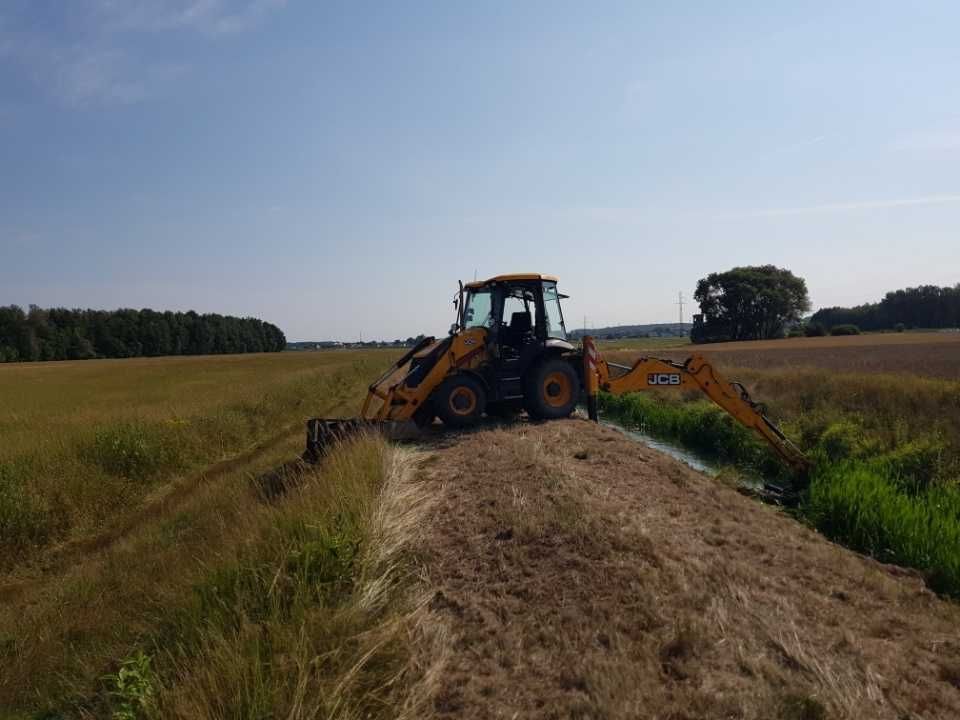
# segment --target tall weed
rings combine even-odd
[[[159,648],[177,648],[162,663],[156,701],[157,714],[164,717],[263,717],[267,716],[384,717],[392,715],[388,701],[409,652],[395,616],[404,590],[398,573],[407,571],[395,559],[380,568],[375,578],[366,575],[384,549],[383,539],[376,527],[387,481],[385,455],[396,453],[377,441],[361,439],[328,456],[320,474],[309,473],[280,500],[272,521],[230,560],[211,568],[204,579],[194,587],[191,601],[171,615],[156,643]],[[368,603],[370,581],[388,591],[376,593],[377,603]]]
[[[43,544],[56,533],[63,518],[48,503],[29,487],[20,468],[13,463],[0,463],[0,546],[16,549],[31,545]]]
[[[91,438],[80,445],[79,454],[82,459],[114,476],[142,482],[161,473],[169,473],[183,466],[182,446],[174,428],[167,429],[157,423],[133,422],[124,422],[98,427]]]
[[[931,587],[940,592],[960,597],[960,490],[954,485],[940,485],[920,494],[905,492],[880,463],[867,464],[849,461],[839,464],[818,466],[800,513],[826,535],[855,549],[869,554],[883,561],[921,569],[927,573]]]

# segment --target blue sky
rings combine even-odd
[[[0,12],[0,303],[200,310],[261,317],[278,323],[291,339],[397,337],[446,330],[457,280],[521,270],[557,274],[568,294],[568,325],[673,321],[678,290],[691,297],[698,277],[738,265],[776,263],[806,278],[814,307],[870,301],[899,286],[960,283],[960,5],[954,2],[423,3],[287,0],[2,0]]]

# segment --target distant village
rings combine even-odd
[[[409,337],[405,340],[397,339],[390,341],[379,340],[347,342],[326,340],[327,341],[308,341],[288,342],[286,349],[292,351],[302,351],[344,349],[379,348],[397,348],[412,347],[422,340],[425,336],[421,335],[416,337]]]
[[[571,330],[568,335],[571,340],[579,340],[586,333],[600,339],[613,339],[659,337],[684,337],[690,334],[691,323],[662,323],[661,324],[631,325],[604,327]],[[413,347],[426,336],[420,335],[391,341],[379,340],[346,342],[330,340],[287,342],[287,350],[296,351],[329,350],[336,349],[387,348],[396,348]]]

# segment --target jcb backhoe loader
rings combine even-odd
[[[512,274],[461,285],[456,299],[457,317],[446,339],[424,338],[371,385],[358,419],[309,419],[305,459],[315,463],[331,442],[362,427],[375,426],[390,430],[405,424],[425,427],[438,417],[447,426],[459,428],[475,425],[484,414],[501,415],[525,410],[532,419],[552,419],[570,416],[580,399],[585,399],[590,420],[598,420],[597,397],[600,389],[616,395],[653,389],[700,390],[735,419],[758,434],[792,468],[802,475],[808,468],[808,460],[750,398],[741,384],[725,382],[707,360],[697,354],[682,362],[642,357],[630,367],[605,361],[591,337],[584,337],[580,349],[568,341],[564,324],[556,277],[537,274]]]

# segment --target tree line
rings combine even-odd
[[[0,307],[0,362],[138,357],[143,356],[188,355],[282,351],[286,344],[285,336],[277,326],[258,319],[186,312],[159,312],[149,309],[122,309],[111,311],[56,308],[46,310],[32,304],[26,312],[19,305]]]
[[[953,287],[941,287],[928,285],[889,292],[878,303],[868,303],[850,308],[832,307],[819,310],[811,318],[811,323],[818,323],[827,328],[846,324],[855,325],[864,330],[876,330],[910,328],[927,328],[932,329],[960,327],[960,284]]]

